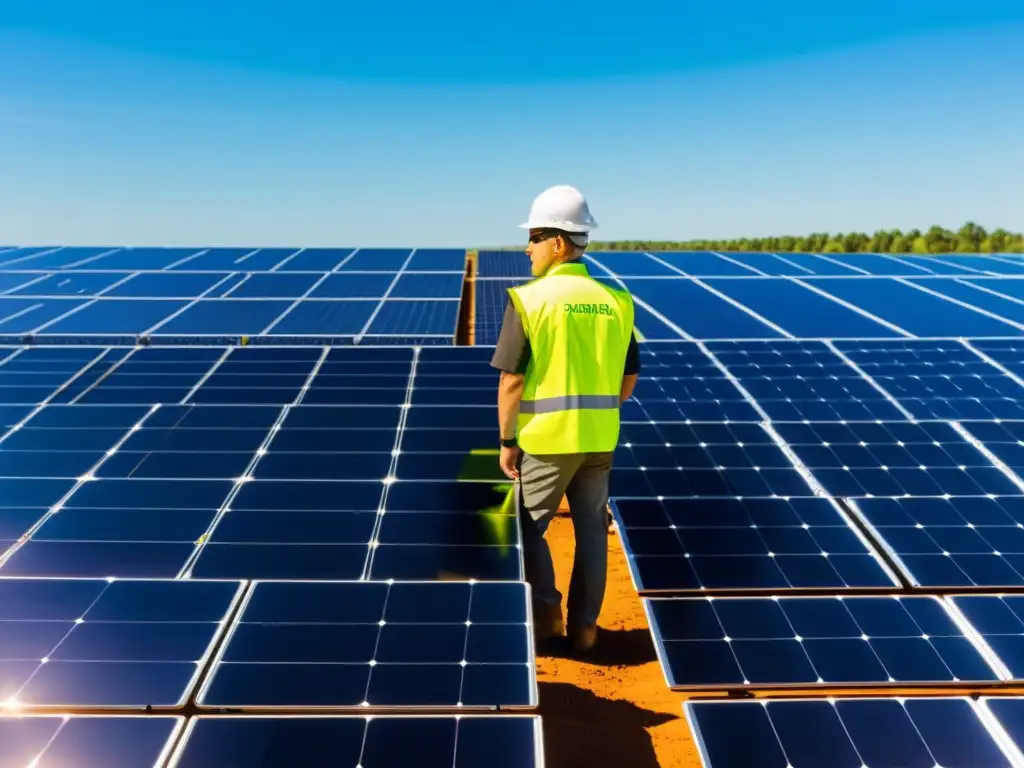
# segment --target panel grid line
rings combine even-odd
[[[835,346],[834,342],[828,340],[823,343],[848,366],[855,371],[871,386],[893,404],[893,406],[911,422],[915,422],[916,420],[912,413],[908,410],[880,384],[870,376],[856,363]]]

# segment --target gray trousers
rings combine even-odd
[[[570,627],[597,623],[606,589],[608,536],[607,508],[613,453],[534,455],[523,452],[520,461],[520,514],[526,575],[535,602],[552,606],[561,604],[561,595],[556,587],[554,569],[549,547],[544,537],[549,524],[556,513],[563,496],[567,497],[574,529],[576,546],[567,605],[567,622]]]

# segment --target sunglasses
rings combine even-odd
[[[540,230],[529,235],[529,242],[533,244],[537,244],[556,237],[563,233],[557,230]]]

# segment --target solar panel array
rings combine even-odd
[[[472,282],[477,347],[455,347],[466,269],[465,252],[421,249],[43,248],[0,249],[0,625],[0,698],[12,716],[0,718],[0,741],[19,764],[60,764],[83,752],[102,766],[286,766],[326,759],[333,765],[541,766],[543,762],[528,587],[524,582],[514,495],[495,465],[494,371],[487,366],[509,285],[530,279],[523,254],[480,252]],[[913,257],[691,253],[588,256],[593,275],[634,292],[645,372],[626,405],[612,484],[614,513],[669,685],[685,691],[811,691],[940,685],[952,694],[1021,680],[1024,589],[1024,461],[1020,406],[1024,260],[1010,256]],[[954,763],[948,750],[972,749],[1019,765],[1010,699],[974,704],[950,697],[935,705],[878,699],[907,711],[900,749],[855,731],[860,711],[826,701],[807,714],[845,729],[861,765]],[[758,764],[743,745],[783,754],[783,765],[815,765],[814,733],[785,731],[786,705],[698,704],[688,710],[710,767]],[[751,740],[716,746],[714,733],[751,728]]]
[[[242,336],[252,343],[277,344],[304,341],[337,344],[452,344],[456,330],[466,269],[466,251],[448,249],[227,248],[64,248],[14,248],[0,253],[0,340],[18,344],[25,336],[37,343],[132,343],[138,339],[156,343],[233,342]]]
[[[642,379],[622,410],[623,426],[612,479],[612,506],[635,586],[641,595],[668,686],[694,697],[684,706],[706,767],[1024,766],[1024,704],[1016,698],[965,700],[963,692],[990,692],[1024,682],[1024,524],[1024,281],[1024,260],[1011,256],[896,257],[883,255],[594,253],[586,257],[592,273],[631,290],[637,306],[637,330],[644,338]],[[528,280],[528,260],[483,254],[477,288],[477,342],[495,342],[505,286]],[[700,701],[725,692],[756,696],[753,702]],[[908,688],[932,695],[904,699]]]

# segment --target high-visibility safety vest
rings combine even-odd
[[[593,279],[582,262],[566,262],[553,267],[541,277],[508,292],[519,317],[532,350],[525,374],[517,428],[517,442],[524,451],[535,455],[614,451],[620,431],[620,396],[626,356],[634,325],[634,307],[630,294]]]

